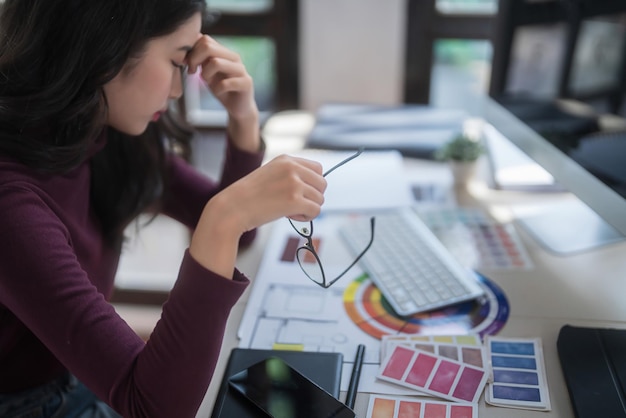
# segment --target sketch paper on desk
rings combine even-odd
[[[307,278],[295,259],[295,247],[284,244],[293,237],[300,242],[288,221],[283,219],[274,222],[259,271],[253,281],[253,287],[238,331],[239,347],[263,349],[289,349],[328,352],[340,352],[344,355],[341,389],[346,391],[357,347],[361,343],[367,346],[359,387],[359,391],[401,395],[415,392],[387,382],[377,381],[375,377],[381,362],[380,355],[380,340],[365,333],[349,318],[344,309],[344,290],[356,278],[364,274],[357,265],[329,289],[324,289]],[[339,224],[346,215],[323,215],[315,221],[315,236],[321,239],[319,253],[326,275],[334,277],[352,261],[352,257],[339,238],[337,231]]]
[[[484,277],[480,276],[487,296],[479,300],[434,312],[402,317],[391,311],[383,297],[357,264],[328,289],[322,288],[309,279],[302,270],[296,258],[297,250],[304,242],[285,218],[273,223],[266,242],[264,254],[252,286],[238,331],[241,348],[270,349],[287,349],[318,352],[340,352],[344,360],[341,388],[346,390],[358,344],[366,345],[365,356],[359,391],[389,394],[415,394],[415,389],[410,389],[376,378],[382,361],[381,339],[386,335],[407,335],[420,338],[426,335],[451,336],[499,332],[508,317],[508,303],[503,293]],[[323,215],[315,220],[313,239],[326,276],[330,281],[342,272],[354,260],[337,231],[349,221],[369,222],[369,217],[361,214],[336,212]],[[304,266],[308,261],[305,257],[301,259]]]
[[[324,194],[325,200],[322,212],[339,211],[361,211],[385,209],[410,206],[413,200],[410,187],[407,182],[401,154],[395,151],[370,151],[366,149],[361,155],[331,173],[327,177],[328,186]],[[352,152],[326,151],[316,150],[304,150],[296,155],[322,163],[324,172],[354,153]]]

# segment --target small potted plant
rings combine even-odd
[[[485,148],[479,139],[471,137],[465,134],[460,134],[455,137],[446,143],[435,153],[435,157],[441,161],[448,161],[450,165],[454,180],[456,186],[465,186],[475,175],[477,165],[477,161],[481,155],[485,152]]]

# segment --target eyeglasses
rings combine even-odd
[[[306,239],[305,243],[297,249],[296,254],[299,265],[308,278],[323,288],[327,288],[331,286],[343,276],[356,264],[372,245],[374,239],[375,217],[370,217],[370,238],[368,243],[353,262],[340,274],[332,280],[327,280],[321,261],[315,249],[313,235],[313,222],[299,222],[288,219],[291,225],[300,236]],[[364,151],[361,147],[357,152],[326,171],[323,175],[325,177],[333,171],[359,156]]]

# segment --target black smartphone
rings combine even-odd
[[[355,414],[351,409],[278,357],[269,357],[230,377],[228,385],[252,402],[266,414],[274,418],[354,418]]]

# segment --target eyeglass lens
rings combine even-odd
[[[353,221],[353,225],[357,222],[363,222],[364,225],[356,226],[357,236],[351,238],[351,245],[355,249],[360,250],[359,255],[353,259],[352,263],[346,266],[346,256],[343,251],[335,252],[331,251],[327,251],[325,260],[329,261],[335,256],[336,260],[327,264],[331,268],[326,272],[318,255],[320,240],[314,237],[308,238],[306,243],[297,250],[297,260],[302,270],[312,281],[325,288],[329,287],[350,270],[367,251],[373,242],[374,236],[374,232],[375,218],[360,217]],[[338,270],[339,266],[344,270]]]

